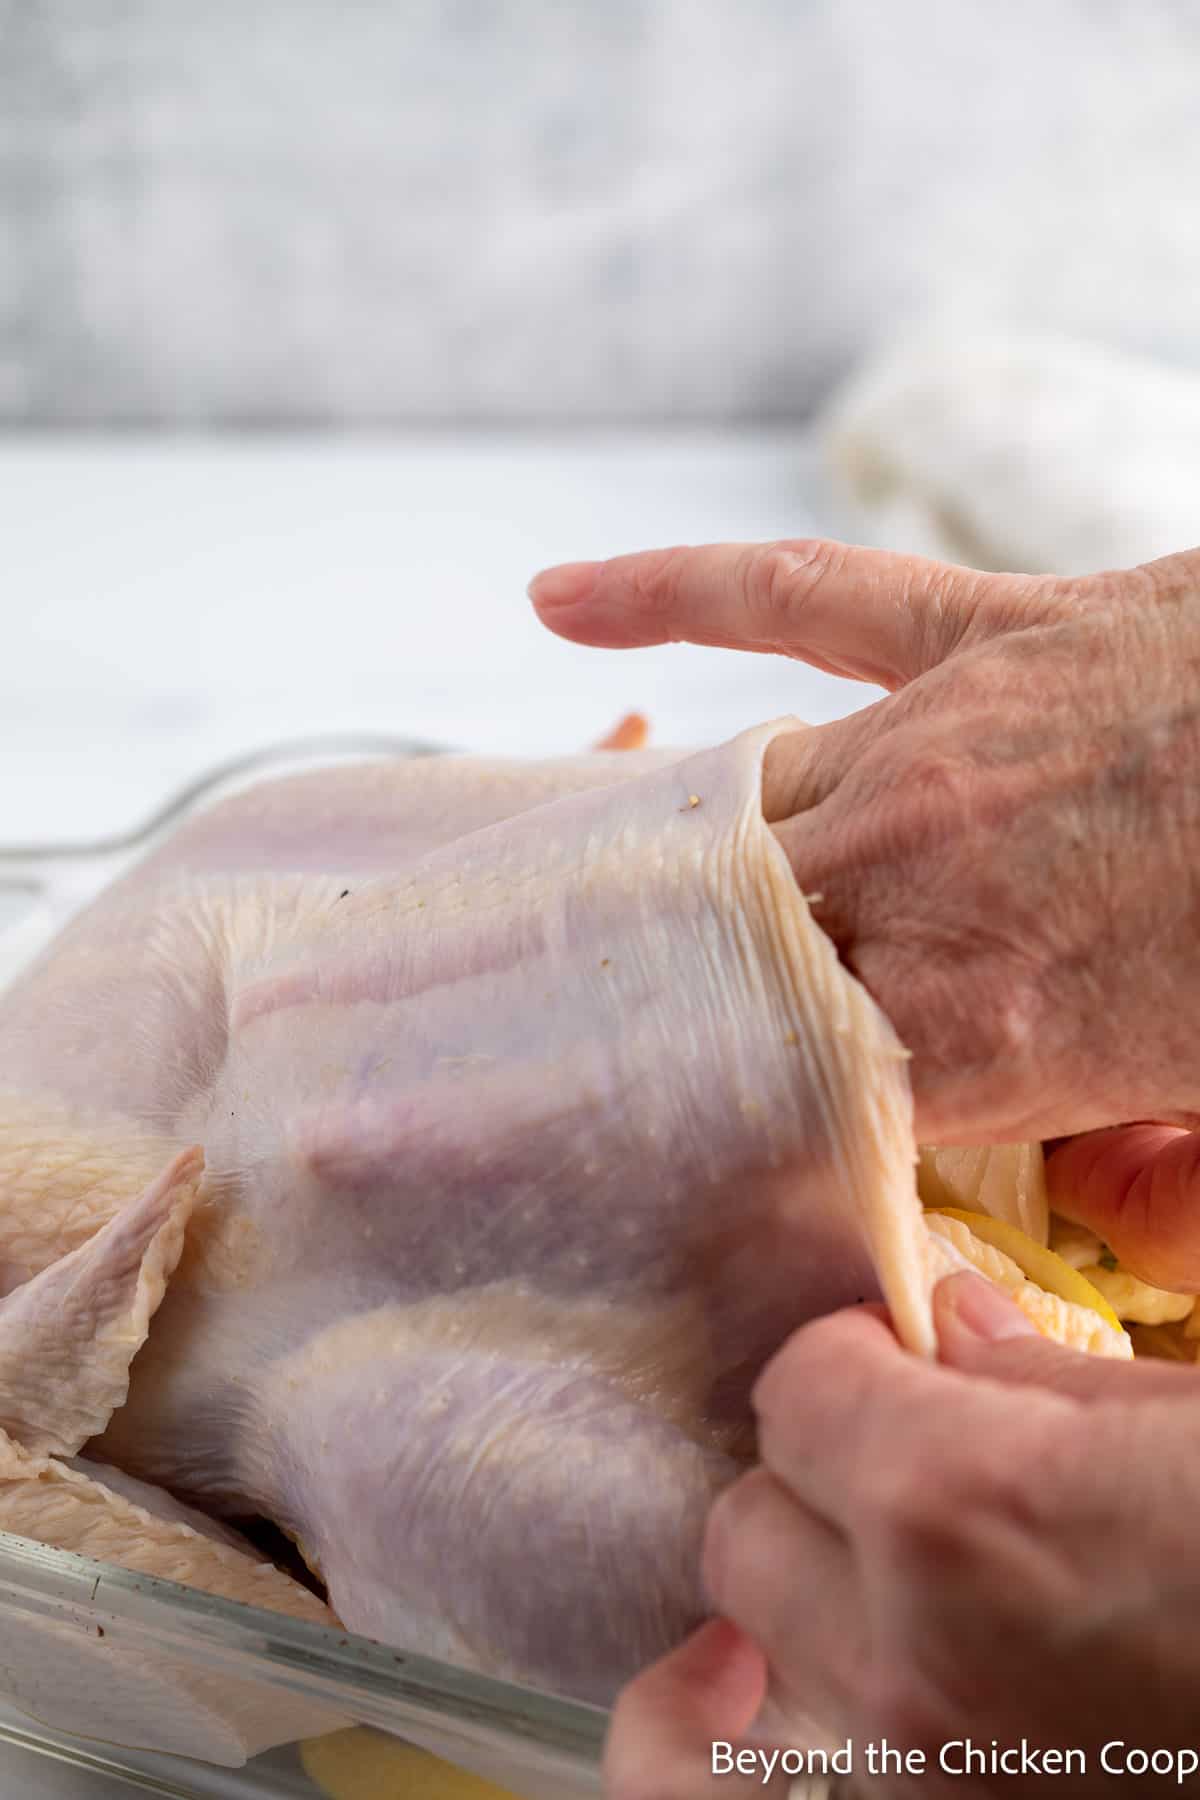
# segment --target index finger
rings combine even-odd
[[[830,1523],[844,1528],[906,1496],[906,1484],[940,1490],[952,1508],[958,1481],[1002,1485],[1011,1472],[1014,1432],[1029,1446],[1040,1429],[1054,1429],[1075,1412],[1075,1403],[1056,1394],[1038,1395],[1038,1413],[1031,1411],[1028,1390],[1002,1387],[917,1358],[902,1348],[879,1307],[846,1309],[800,1329],[766,1367],[754,1390],[760,1460],[797,1498]]]
[[[566,638],[603,647],[632,647],[680,641],[788,655],[830,672],[895,689],[946,659],[970,634],[983,635],[1010,626],[1034,598],[1052,589],[1047,578],[989,574],[926,559],[817,539],[758,544],[725,544],[652,550],[595,563],[562,565],[536,576],[529,590],[543,623]]]
[[[758,1421],[758,1446],[761,1462],[799,1498],[832,1524],[843,1523],[846,1497],[869,1475],[882,1407],[890,1414],[936,1406],[945,1376],[936,1366],[906,1353],[893,1332],[884,1309],[874,1305],[846,1309],[799,1328],[768,1363],[755,1384],[752,1398]]]

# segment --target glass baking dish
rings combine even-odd
[[[379,1794],[380,1800],[435,1799],[441,1777],[432,1763],[418,1773],[388,1767],[389,1748],[397,1736],[530,1800],[571,1800],[600,1793],[599,1764],[605,1724],[604,1712],[332,1630],[262,1611],[0,1533],[0,1741],[43,1753],[154,1793],[219,1800],[317,1800],[339,1790],[323,1772],[355,1757],[377,1771],[344,1792]],[[232,1768],[70,1736],[50,1680],[41,1693],[28,1669],[43,1659],[29,1655],[36,1633],[68,1654],[97,1657],[97,1680],[124,1655],[235,1684],[249,1697],[298,1696],[310,1736]],[[0,847],[0,990],[69,917],[197,807],[262,777],[348,757],[430,755],[447,748],[396,736],[308,740],[256,751],[212,770],[188,785],[139,829],[101,842]],[[331,1727],[355,1737],[328,1737]]]
[[[419,1774],[389,1776],[386,1745],[327,1736],[329,1728],[372,1727],[404,1739],[531,1800],[571,1800],[600,1793],[598,1769],[606,1715],[595,1708],[535,1692],[333,1630],[263,1611],[0,1533],[0,1740],[48,1754],[101,1774],[118,1775],[142,1790],[195,1800],[328,1800],[338,1786],[319,1784],[311,1772],[376,1750],[378,1800],[435,1800],[436,1765],[426,1764]],[[199,1674],[210,1673],[256,1692],[263,1688],[311,1702],[312,1737],[253,1758],[237,1769],[74,1737],[35,1718],[39,1698],[22,1693],[28,1712],[12,1700],[32,1634],[52,1630],[77,1641],[98,1659],[134,1654]]]

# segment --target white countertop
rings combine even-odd
[[[325,439],[157,440],[140,437],[0,440],[0,842],[109,831],[130,824],[180,781],[215,758],[282,734],[354,727],[409,731],[503,752],[553,753],[587,743],[631,705],[650,712],[658,741],[711,741],[764,717],[792,709],[817,721],[863,703],[873,692],[784,661],[689,647],[607,653],[564,644],[539,627],[523,594],[528,577],[546,563],[681,541],[802,535],[815,529],[813,456],[801,434],[757,433],[734,437]]]
[[[523,594],[528,576],[547,563],[681,541],[773,538],[830,529],[810,448],[800,433],[723,436],[297,440],[7,439],[0,455],[0,844],[92,837],[133,827],[187,779],[217,760],[282,736],[351,729],[409,732],[473,748],[548,754],[588,744],[633,706],[651,715],[656,742],[712,742],[760,719],[791,711],[821,721],[866,703],[876,692],[779,659],[676,646],[618,654],[568,646],[539,627]],[[0,1792],[64,1799],[109,1792],[109,1783],[0,1748]]]

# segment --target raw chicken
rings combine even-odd
[[[74,1455],[126,1399],[130,1368],[182,1250],[204,1162],[195,1148],[175,1157],[163,1174],[83,1243],[26,1280],[0,1303],[0,1526],[12,1533],[313,1622],[334,1622],[327,1608],[303,1587],[256,1555],[247,1542],[218,1523],[120,1471]],[[237,1763],[262,1743],[314,1729],[314,1709],[249,1682],[231,1683],[198,1670],[185,1658],[109,1642],[72,1615],[16,1619],[5,1609],[0,1621],[6,1696],[45,1723],[111,1742],[127,1741],[131,1733],[142,1746]],[[322,1721],[332,1729],[339,1721],[331,1712]]]
[[[815,924],[760,810],[761,756],[783,721],[698,755],[612,751],[535,765],[452,758],[333,770],[260,786],[198,817],[77,920],[0,1003],[0,1275],[0,1408],[13,1465],[0,1481],[0,1525],[63,1543],[28,1504],[31,1480],[72,1498],[89,1478],[129,1526],[128,1502],[58,1458],[79,1450],[210,1515],[264,1514],[293,1536],[346,1626],[400,1645],[600,1702],[703,1615],[697,1553],[708,1504],[753,1451],[748,1389],[763,1361],[801,1320],[882,1293],[907,1344],[929,1354],[931,1257],[918,1199],[905,1051]],[[40,1342],[43,1283],[72,1297],[36,1384],[5,1363],[4,1319]],[[311,1617],[320,1603],[280,1574],[272,1602]],[[81,1297],[72,1269],[92,1269],[93,1298]],[[120,1531],[104,1553],[124,1562]]]

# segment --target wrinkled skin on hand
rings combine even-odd
[[[1200,1498],[1200,1409],[1193,1369],[1159,1363],[1107,1364],[1063,1350],[1035,1334],[1007,1300],[972,1275],[953,1275],[935,1293],[942,1366],[907,1357],[875,1308],[843,1313],[800,1330],[767,1368],[755,1388],[762,1466],[730,1488],[712,1510],[703,1557],[708,1588],[729,1624],[709,1627],[627,1688],[616,1710],[605,1766],[612,1800],[693,1800],[741,1791],[730,1779],[708,1780],[710,1740],[737,1741],[759,1711],[770,1670],[778,1744],[805,1743],[788,1722],[815,1713],[833,1742],[888,1743],[925,1752],[926,1772],[885,1782],[895,1800],[951,1800],[957,1796],[1181,1791],[1173,1776],[1104,1777],[1099,1754],[1106,1743],[1193,1749],[1200,1654],[1195,1627],[1200,1588],[1192,1525]],[[977,1745],[1077,1747],[1087,1755],[1086,1773],[940,1774],[940,1747],[969,1738]]]
[[[1177,1130],[1200,1119],[1200,688],[1200,551],[1127,572],[1076,579],[994,575],[820,541],[656,551],[548,572],[531,590],[544,622],[575,640],[612,646],[686,640],[791,656],[892,690],[857,714],[775,744],[767,765],[766,809],[818,919],[912,1049],[917,1132],[926,1141],[977,1142],[1059,1137],[1146,1119],[1161,1123],[1069,1145],[1049,1161],[1051,1204],[1105,1236],[1129,1268],[1163,1286],[1200,1290],[1200,1139]]]

